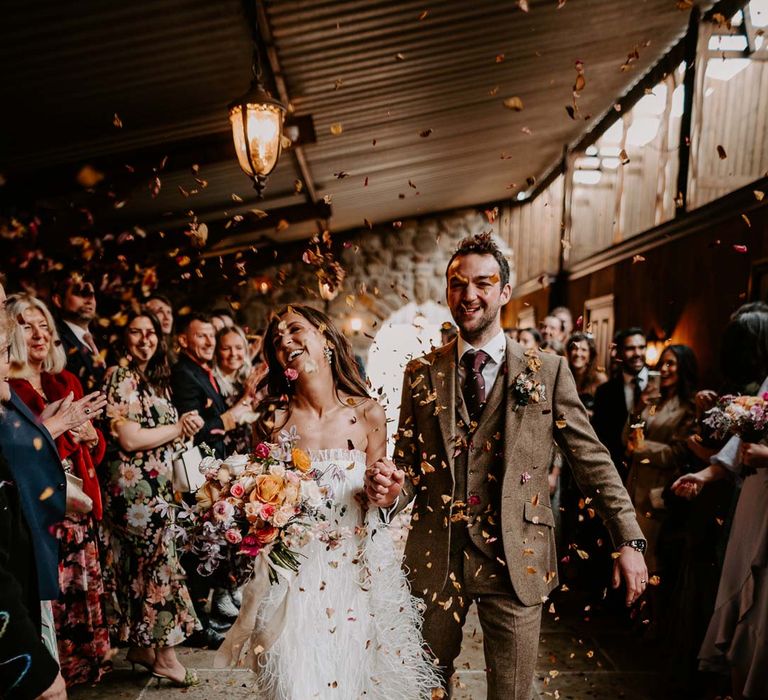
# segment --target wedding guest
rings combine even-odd
[[[103,605],[103,589],[96,523],[102,516],[101,495],[95,469],[104,456],[105,444],[103,437],[90,421],[68,430],[55,437],[59,456],[69,473],[82,480],[82,490],[92,505],[68,510],[66,517],[54,530],[60,544],[59,579],[61,594],[52,604],[57,637],[61,672],[68,686],[97,681],[110,669],[110,643]],[[14,322],[11,334],[11,387],[34,415],[40,417],[50,404],[70,396],[81,400],[83,391],[78,379],[64,368],[66,359],[58,338],[52,316],[43,302],[27,294],[9,296],[6,307],[9,316]]]
[[[105,356],[96,344],[91,324],[95,321],[97,311],[94,284],[79,272],[71,272],[56,280],[52,289],[51,300],[56,311],[58,333],[65,353],[67,369],[77,377],[85,391],[91,391],[101,388],[106,367]]]
[[[749,443],[734,435],[718,453],[712,457],[710,465],[700,471],[682,476],[671,487],[678,496],[693,498],[712,482],[728,477],[742,476],[743,483],[734,515],[714,609],[699,655],[702,669],[731,673],[734,698],[764,698],[768,684],[768,561],[765,554],[768,549],[768,447],[763,443]],[[764,377],[757,393],[761,395],[768,390],[768,313],[757,310],[741,313],[731,320],[724,334],[723,368],[728,379],[735,384],[747,385],[755,383],[757,377]],[[735,364],[727,361],[730,351],[738,352],[745,362]]]
[[[525,328],[520,330],[518,334],[518,342],[527,350],[535,350],[539,349],[542,343],[542,336],[536,329],[531,327],[532,328]]]
[[[550,315],[561,320],[563,327],[563,334],[560,340],[565,344],[573,332],[574,330],[574,325],[572,313],[566,306],[559,306],[551,310]]]
[[[688,462],[689,458],[686,442],[693,429],[695,418],[694,398],[697,378],[697,365],[694,353],[688,346],[675,344],[666,347],[659,360],[658,367],[661,377],[660,395],[655,387],[650,386],[643,391],[635,407],[637,414],[629,417],[624,432],[630,464],[627,482],[627,489],[635,507],[637,520],[647,541],[646,560],[650,574],[663,575],[657,556],[658,537],[665,515],[665,508],[662,494]],[[632,428],[636,419],[643,428]]]
[[[32,532],[23,511],[21,493],[3,453],[0,451],[0,545],[0,587],[5,615],[5,628],[0,636],[0,696],[12,700],[32,700],[40,696],[48,700],[66,700],[66,686],[56,661],[46,648],[41,639],[41,608],[38,590],[38,577]],[[10,367],[10,346],[7,316],[0,310],[0,403],[10,402],[11,394],[8,378]],[[6,300],[0,277],[0,308]],[[0,415],[4,409],[0,404]]]
[[[181,350],[178,360],[171,373],[171,385],[173,402],[179,412],[197,411],[204,424],[194,437],[195,445],[205,443],[219,459],[226,457],[225,435],[235,429],[252,410],[248,396],[242,395],[229,408],[213,371],[213,364],[215,349],[215,335],[214,328],[208,316],[198,313],[191,313],[180,321],[178,332],[178,340]],[[183,563],[188,575],[188,582],[195,610],[203,628],[188,641],[189,645],[217,648],[223,640],[221,632],[226,630],[237,615],[237,609],[232,603],[226,580],[222,577],[204,577],[197,572],[198,559],[192,552],[184,556]],[[207,609],[211,588],[216,588],[210,616]]]
[[[245,333],[238,325],[220,330],[216,337],[216,348],[213,373],[227,406],[231,408],[239,401],[244,401],[253,406],[262,396],[258,396],[258,385],[265,377],[268,371],[266,364],[262,363],[257,369],[253,368],[248,357],[248,345]],[[242,415],[242,420],[235,428],[224,435],[225,452],[227,456],[235,452],[242,454],[250,452],[252,446],[251,425],[256,419],[256,415],[251,413]]]
[[[208,316],[194,312],[182,318],[178,330],[178,339],[181,350],[178,361],[171,371],[172,400],[179,412],[196,411],[204,422],[203,428],[195,435],[195,444],[204,443],[222,460],[226,455],[224,436],[238,426],[241,418],[252,410],[246,397],[242,397],[229,409],[213,372],[213,364],[216,345],[214,328]]]
[[[564,331],[564,322],[559,318],[552,315],[548,315],[543,319],[539,325],[539,331],[541,335],[543,345],[554,341],[562,342]]]
[[[630,414],[634,412],[648,381],[648,369],[645,362],[647,344],[645,334],[640,328],[632,327],[617,333],[614,340],[616,348],[616,359],[620,366],[620,371],[605,383],[598,387],[595,392],[592,422],[599,439],[607,447],[620,474],[625,478],[627,473],[625,462],[625,448],[622,438],[624,427]]]
[[[574,377],[580,399],[591,416],[594,408],[594,396],[598,387],[609,380],[604,371],[597,366],[597,349],[592,334],[577,332],[570,336],[567,345],[567,355],[569,367]]]
[[[144,308],[157,317],[161,327],[164,341],[167,349],[167,355],[168,361],[171,366],[176,362],[177,355],[173,333],[174,316],[173,309],[170,299],[164,295],[159,293],[153,293],[144,301]]]
[[[156,316],[160,324],[162,333],[165,339],[172,334],[174,318],[172,305],[169,299],[165,295],[158,293],[153,293],[145,300],[144,305],[145,309]]]
[[[219,308],[210,312],[210,321],[214,327],[216,334],[225,328],[230,328],[235,325],[235,321],[232,315],[228,310]]]
[[[199,431],[203,422],[194,410],[179,416],[170,398],[170,374],[160,323],[154,315],[140,312],[129,316],[123,336],[123,356],[117,366],[109,368],[106,381],[107,405],[111,443],[105,471],[106,533],[109,542],[113,581],[110,586],[115,608],[112,632],[120,642],[129,644],[128,661],[142,666],[179,687],[189,687],[199,682],[195,673],[184,669],[173,648],[192,634],[198,624],[170,529],[173,523],[172,455],[176,446]]]

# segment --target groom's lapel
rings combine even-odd
[[[506,414],[504,439],[505,443],[504,447],[507,459],[509,459],[516,443],[525,411],[517,405],[514,389],[515,378],[528,367],[528,359],[522,346],[508,338],[506,354],[507,371],[506,382]]]
[[[455,444],[456,386],[456,368],[455,364],[456,344],[455,340],[435,351],[435,358],[429,370],[433,389],[436,393],[435,403],[440,431],[451,471],[453,473]]]

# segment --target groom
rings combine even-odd
[[[483,632],[489,699],[524,700],[531,698],[543,603],[557,583],[554,526],[547,477],[554,441],[566,455],[581,490],[597,508],[620,556],[616,557],[612,585],[626,584],[626,605],[630,605],[642,594],[648,577],[643,555],[645,544],[630,501],[608,453],[595,436],[564,358],[528,351],[505,336],[500,325],[501,309],[510,299],[509,264],[488,233],[463,240],[447,267],[447,302],[460,333],[458,339],[412,362],[406,367],[394,461],[382,459],[366,470],[366,489],[369,499],[391,517],[414,499],[411,529],[406,545],[405,562],[414,595],[421,597],[426,605],[423,632],[426,643],[437,658],[449,696],[453,664],[459,653],[469,603],[476,602]]]

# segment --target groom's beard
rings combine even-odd
[[[499,308],[486,307],[477,319],[468,324],[463,323],[454,314],[454,319],[463,339],[470,343],[479,338],[484,334],[489,327],[493,325],[496,320],[498,314]]]

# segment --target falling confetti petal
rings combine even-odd
[[[525,108],[522,99],[517,96],[513,96],[508,98],[504,99],[503,103],[504,107],[513,111],[521,111]]]

